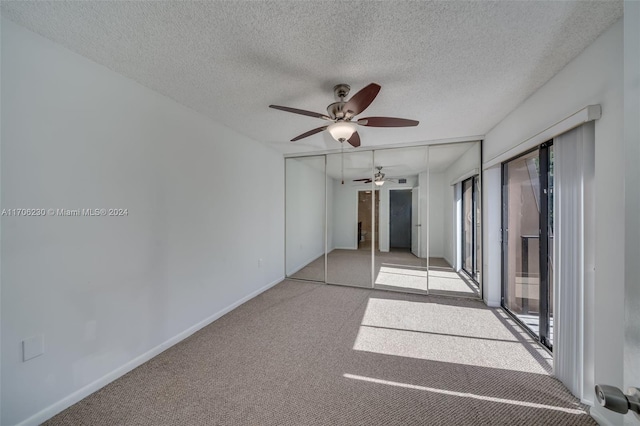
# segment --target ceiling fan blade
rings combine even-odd
[[[371,182],[371,178],[365,178],[361,179],[356,179],[352,180],[355,182],[359,182],[361,181],[367,183],[367,182]]]
[[[358,125],[373,127],[406,127],[417,126],[420,121],[399,118],[389,117],[368,117],[357,120]]]
[[[306,132],[290,140],[293,142],[307,137],[317,133],[321,132],[327,128],[329,126],[323,126]]]
[[[274,105],[269,105],[270,108],[276,109],[284,111],[303,115],[333,121],[328,115],[322,114],[310,111],[299,109],[282,106]]]
[[[381,86],[375,83],[372,83],[362,89],[353,96],[350,99],[343,107],[343,111],[349,112],[353,115],[356,115],[364,111],[373,101],[377,95],[381,88]]]
[[[359,147],[361,143],[360,140],[360,138],[358,132],[354,132],[350,138],[348,139],[348,143],[352,145],[354,147]]]

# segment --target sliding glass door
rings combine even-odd
[[[552,167],[553,161],[552,146],[549,142],[530,152],[503,164],[503,292],[502,305],[522,323],[547,347],[552,348],[552,294],[551,290],[552,254],[553,205],[551,196],[552,190]]]
[[[462,268],[477,284],[479,277],[479,261],[478,257],[480,250],[479,227],[480,222],[479,218],[478,191],[478,177],[474,176],[462,182]]]

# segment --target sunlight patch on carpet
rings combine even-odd
[[[525,407],[536,408],[558,411],[570,414],[582,415],[587,414],[582,410],[552,406],[544,404],[506,399],[467,393],[446,390],[397,382],[344,373],[343,377],[350,379],[404,388],[409,389],[418,390],[436,393],[448,396],[452,396],[475,399],[483,401],[507,404]]]

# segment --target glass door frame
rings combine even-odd
[[[548,350],[552,351],[553,343],[550,338],[549,317],[550,319],[549,286],[550,282],[549,275],[549,225],[550,214],[549,193],[550,149],[553,145],[553,140],[549,140],[539,146],[518,155],[502,163],[501,168],[502,201],[501,234],[502,265],[501,278],[501,306],[506,312]],[[522,321],[518,317],[515,313],[510,310],[505,302],[508,272],[508,216],[509,212],[508,187],[508,164],[524,156],[538,151],[539,167],[539,198],[540,202],[539,223],[539,292],[538,335]]]
[[[460,218],[461,222],[461,249],[462,257],[461,268],[473,281],[477,286],[479,283],[475,276],[479,275],[477,242],[478,236],[477,212],[478,206],[478,197],[477,188],[479,177],[477,174],[466,179],[461,182],[461,209],[462,213]],[[472,271],[467,270],[465,267],[466,248],[465,229],[465,213],[464,190],[465,182],[471,182],[471,206],[470,210],[472,215],[471,220],[471,255]]]

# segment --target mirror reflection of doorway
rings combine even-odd
[[[359,250],[371,250],[372,234],[371,229],[372,213],[371,209],[372,203],[372,191],[368,190],[358,190],[358,207],[357,211],[358,219],[357,246]],[[374,191],[375,197],[375,214],[373,226],[376,244],[374,245],[377,247],[379,228],[379,203],[380,199],[378,190]]]
[[[389,244],[391,250],[411,251],[412,243],[412,191],[410,190],[394,190],[390,191],[389,234]]]

